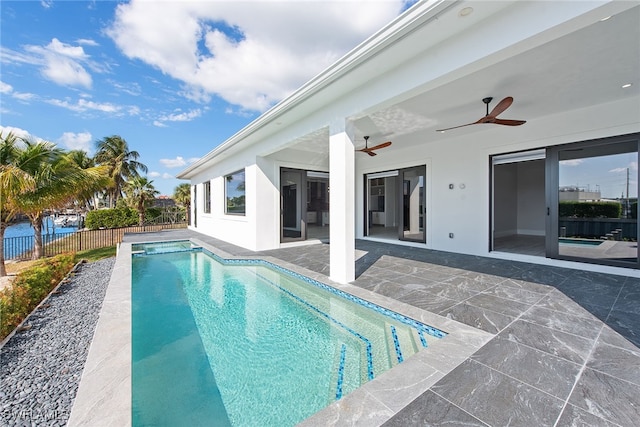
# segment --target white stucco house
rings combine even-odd
[[[563,216],[559,204],[559,188],[572,185],[596,187],[605,199],[617,198],[630,205],[637,200],[638,148],[640,141],[640,1],[452,1],[433,0],[420,2],[177,176],[192,183],[191,229],[252,250],[267,250],[305,240],[326,239],[330,242],[331,279],[344,283],[355,279],[355,239],[370,239],[452,252],[635,274],[639,273],[637,218],[576,219]],[[375,151],[375,157],[358,150],[364,148],[366,135],[369,148],[390,140],[393,144]],[[439,132],[444,129],[483,120],[495,121],[504,123],[480,123]]]

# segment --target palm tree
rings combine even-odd
[[[185,214],[187,219],[187,223],[190,224],[190,215],[191,193],[191,186],[187,183],[183,183],[175,187],[173,197],[176,203],[181,206],[185,207]]]
[[[146,207],[149,202],[155,199],[155,196],[159,194],[152,184],[153,182],[144,177],[139,176],[131,179],[126,183],[124,188],[127,199],[132,207],[133,207],[138,211],[139,219],[139,225],[144,225]]]
[[[89,156],[87,152],[83,150],[72,150],[67,152],[68,159],[82,169],[89,169],[95,166],[95,160]],[[78,195],[78,202],[81,202],[87,210],[91,209],[92,207],[97,207],[96,192],[87,188],[85,191]]]
[[[0,131],[0,277],[7,275],[5,264],[4,251],[4,236],[6,228],[9,226],[17,211],[14,201],[17,195],[34,188],[34,183],[31,177],[15,165],[14,162],[19,152],[19,148],[17,145],[19,139],[11,132],[4,137]]]
[[[84,169],[80,168],[63,150],[56,148],[54,144],[45,141],[35,142],[24,140],[24,148],[20,148],[13,162],[14,166],[30,177],[33,183],[33,187],[16,195],[12,202],[16,209],[28,217],[34,230],[34,249],[32,258],[37,259],[43,257],[42,227],[45,210],[60,208],[89,191],[93,192],[105,186],[109,181],[107,173],[108,168],[103,166]]]
[[[96,163],[100,165],[105,165],[109,167],[109,174],[111,181],[108,190],[110,200],[109,207],[114,207],[118,198],[122,196],[122,190],[125,182],[129,179],[140,176],[138,171],[147,172],[148,170],[147,166],[137,161],[140,156],[137,151],[130,151],[127,142],[121,137],[117,135],[113,135],[102,139],[97,142],[97,151],[94,157]]]

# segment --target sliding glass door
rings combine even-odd
[[[287,242],[305,240],[310,238],[329,239],[329,175],[325,172],[308,171],[296,169],[281,168],[280,179],[281,211],[281,242]]]
[[[419,166],[410,168],[373,173],[365,176],[365,236],[383,239],[410,241],[422,243],[426,242],[426,203],[425,182],[426,166]]]
[[[620,266],[638,266],[638,217],[637,213],[638,191],[638,136],[629,138],[617,138],[549,148],[548,165],[554,185],[549,191],[550,221],[551,236],[547,240],[547,250],[549,257]]]
[[[638,157],[639,133],[616,137],[575,143],[523,152],[492,156],[492,208],[490,246],[491,250],[609,265],[638,268],[640,264],[638,256]]]
[[[400,179],[401,189],[399,201],[400,201],[400,225],[398,229],[400,240],[419,242],[425,242],[425,166],[400,170]]]

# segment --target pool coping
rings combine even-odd
[[[428,349],[424,349],[298,424],[304,426],[324,426],[342,424],[381,425],[455,368],[495,336],[489,333],[362,288],[349,284],[341,284],[332,281],[326,276],[276,258],[267,256],[235,256],[195,238],[190,238],[192,243],[203,248],[222,258],[232,260],[252,259],[262,260],[312,279],[444,331],[448,334],[444,339],[430,340]],[[132,246],[135,242],[119,244],[116,261],[107,290],[69,421],[67,426],[131,426],[131,268]],[[176,240],[180,239],[156,240],[156,242]]]

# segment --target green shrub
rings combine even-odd
[[[75,254],[62,254],[44,260],[40,263],[18,274],[12,285],[0,291],[0,339],[3,339],[21,323],[26,317],[51,291],[66,275],[75,264]]]
[[[118,228],[138,225],[138,214],[136,210],[125,207],[119,207],[114,209],[93,210],[88,212],[86,217],[85,224],[86,227],[93,230],[103,228]]]
[[[617,202],[588,202],[564,201],[559,203],[559,217],[586,218],[620,218],[622,210],[621,204]]]

